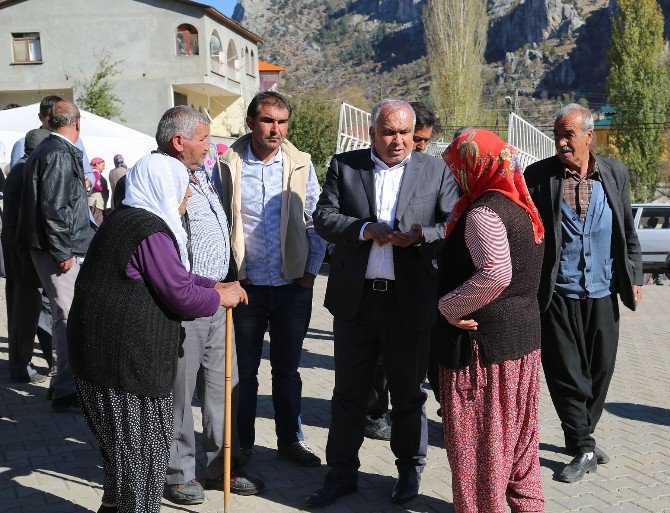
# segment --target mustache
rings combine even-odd
[[[562,146],[562,147],[558,149],[558,153],[570,153],[574,152],[574,149],[572,147],[568,146]]]

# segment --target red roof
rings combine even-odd
[[[258,68],[259,72],[268,71],[276,71],[281,72],[285,71],[285,68],[271,64],[261,60],[259,60],[258,63]]]

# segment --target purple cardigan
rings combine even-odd
[[[133,279],[143,279],[155,293],[159,299],[168,310],[184,318],[194,318],[211,316],[215,314],[219,306],[219,294],[214,288],[216,281],[194,274],[187,272],[180,260],[172,240],[166,233],[156,232],[142,241],[135,251],[126,268],[126,275]]]

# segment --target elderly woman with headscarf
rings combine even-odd
[[[462,190],[462,196],[455,206],[446,228],[445,244],[439,262],[441,295],[438,305],[444,330],[441,359],[441,399],[445,444],[452,472],[453,501],[457,513],[506,513],[505,498],[512,512],[544,511],[538,452],[538,409],[540,354],[540,319],[537,298],[543,252],[543,227],[536,208],[529,195],[513,148],[489,131],[472,129],[455,139],[443,156]]]
[[[181,335],[181,319],[213,315],[219,306],[231,307],[247,299],[242,287],[223,289],[214,281],[189,273],[187,235],[180,221],[189,195],[187,170],[178,160],[159,154],[152,154],[141,159],[127,174],[125,206],[114,211],[95,234],[78,277],[68,325],[68,337],[70,360],[84,417],[100,444],[104,473],[104,492],[99,512],[155,513],[159,511],[173,428],[172,393]]]

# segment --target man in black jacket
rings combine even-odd
[[[25,138],[25,149],[26,155],[13,166],[6,180],[3,199],[2,226],[1,240],[5,262],[6,280],[6,294],[10,379],[14,382],[40,383],[47,377],[38,373],[31,364],[35,335],[37,335],[46,360],[51,368],[51,334],[39,326],[41,315],[45,316],[50,331],[51,317],[48,303],[40,291],[40,281],[36,274],[29,252],[19,250],[16,243],[16,232],[25,162],[30,154],[51,132],[42,128],[29,131]]]
[[[71,370],[69,365],[66,335],[68,315],[74,292],[74,284],[82,261],[94,233],[87,204],[84,172],[82,162],[82,152],[73,145],[79,139],[80,127],[80,114],[76,105],[65,99],[54,104],[49,122],[53,133],[35,149],[25,164],[23,185],[17,230],[17,239],[19,247],[30,251],[35,268],[52,307],[53,325],[52,332],[56,358],[56,373],[52,379],[52,409],[57,411],[77,408],[78,404]]]
[[[362,444],[366,406],[378,357],[381,352],[392,405],[391,449],[396,457],[399,478],[390,497],[393,502],[402,503],[417,495],[427,449],[427,427],[424,406],[426,395],[422,388],[427,369],[430,333],[437,311],[437,270],[436,255],[444,236],[444,223],[458,198],[458,185],[441,161],[419,152],[413,152],[414,112],[408,103],[396,100],[383,100],[373,108],[371,134],[374,148],[341,153],[332,159],[314,217],[316,233],[336,246],[331,258],[325,305],[334,316],[335,362],[335,385],[332,401],[332,417],[326,453],[330,470],[323,487],[307,499],[307,506],[323,506],[357,489],[359,460],[358,452]]]
[[[588,108],[571,103],[560,109],[555,118],[554,131],[557,155],[529,166],[525,173],[528,188],[545,225],[546,240],[539,294],[542,326],[542,359],[547,384],[564,432],[566,449],[575,456],[558,477],[563,482],[575,482],[610,459],[598,446],[592,436],[602,412],[609,384],[613,374],[619,333],[619,306],[617,294],[625,306],[634,310],[642,296],[642,261],[629,198],[629,179],[627,167],[619,161],[594,156],[589,149],[593,133],[593,119]]]

